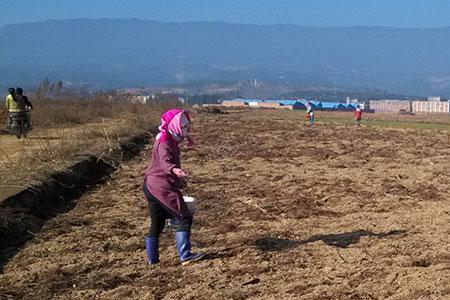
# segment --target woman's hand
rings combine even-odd
[[[179,183],[179,187],[180,189],[184,189],[187,188],[187,182],[185,178],[180,178]]]
[[[187,173],[180,168],[174,168],[172,169],[173,175],[174,173],[177,177],[181,178],[185,178],[184,177],[188,176],[188,173]]]

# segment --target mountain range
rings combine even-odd
[[[427,29],[406,29],[386,27],[331,27],[317,28],[284,24],[274,25],[256,25],[207,22],[168,23],[134,19],[69,19],[7,25],[0,28],[0,38],[3,42],[0,52],[0,81],[2,86],[31,85],[36,84],[44,78],[89,84],[98,88],[119,88],[154,85],[179,84],[208,80],[244,80],[255,79],[285,84],[318,85],[336,87],[383,89],[387,91],[412,95],[450,95],[450,27]]]

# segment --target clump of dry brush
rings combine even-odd
[[[104,119],[120,119],[131,116],[142,118],[150,120],[154,117],[153,115],[169,104],[165,103],[156,103],[144,104],[134,101],[133,95],[110,93],[100,93],[84,96],[71,93],[52,98],[38,98],[34,103],[35,108],[33,112],[33,123],[35,127],[47,128],[52,127],[64,127],[99,122]]]
[[[147,131],[158,125],[161,112],[170,107],[181,106],[177,103],[163,102],[139,103],[133,95],[110,93],[82,94],[73,92],[63,94],[50,98],[39,95],[30,95],[30,99],[34,107],[31,116],[34,129],[26,140],[17,141],[13,136],[0,136],[3,140],[0,144],[0,187],[19,183],[28,184],[41,179],[70,165],[81,156],[94,155],[103,157],[114,149],[118,147],[122,139]],[[6,113],[3,108],[0,113],[6,119]]]
[[[4,106],[0,106],[0,122],[4,122],[6,119],[7,114],[6,107]]]

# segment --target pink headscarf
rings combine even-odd
[[[156,139],[162,142],[166,140],[169,135],[175,136],[181,140],[176,141],[180,143],[182,139],[186,138],[191,146],[193,143],[192,139],[184,133],[182,126],[182,122],[187,120],[190,123],[190,119],[189,115],[186,111],[179,109],[171,109],[163,114],[161,117],[161,124],[159,128],[160,133],[157,135]]]

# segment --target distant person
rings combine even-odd
[[[26,96],[23,96],[23,90],[20,88],[15,89],[10,87],[8,90],[9,94],[6,98],[6,107],[8,111],[7,129],[18,138],[26,137],[27,133],[30,129],[29,119],[26,112],[26,107],[31,104]]]
[[[29,100],[27,96],[23,95],[23,89],[21,87],[17,87],[15,91],[16,91],[16,96],[22,98],[22,100],[25,106],[25,109],[27,109],[27,105],[30,109],[33,109],[33,106]]]
[[[27,96],[23,95],[23,90],[21,87],[17,87],[16,90],[16,97],[18,101],[23,102],[24,108],[25,118],[26,116],[25,123],[25,128],[30,129],[32,128],[31,121],[31,117],[29,113],[28,113],[30,109],[33,109],[33,106],[29,100]]]
[[[354,114],[354,115],[356,126],[360,126],[362,115],[362,111],[359,104],[356,107]]]
[[[189,175],[181,168],[180,159],[180,151],[179,144],[185,139],[192,143],[189,134],[191,123],[188,113],[185,111],[177,109],[173,109],[164,113],[161,118],[160,132],[157,136],[153,146],[151,162],[145,172],[144,185],[144,193],[148,203],[151,222],[148,235],[145,239],[147,256],[149,265],[153,265],[159,263],[159,237],[163,230],[167,219],[176,219],[177,227],[175,235],[176,241],[176,247],[178,251],[180,262],[184,265],[202,258],[204,254],[191,252],[191,245],[190,241],[193,216],[184,201],[182,193],[180,189],[185,183],[185,178]]]
[[[315,114],[313,108],[312,103],[308,102],[306,106],[306,116],[309,122],[309,126],[312,127],[314,123]]]
[[[5,100],[6,109],[7,111],[6,128],[9,129],[11,128],[12,122],[11,115],[10,113],[16,110],[17,110],[17,104],[15,98],[15,93],[16,93],[15,89],[11,87],[11,88],[8,89],[8,94]]]

